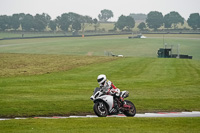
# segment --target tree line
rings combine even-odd
[[[51,18],[48,14],[45,13],[41,14],[37,14],[34,16],[30,14],[18,13],[20,14],[14,14],[11,16],[4,15],[0,15],[0,31],[4,31],[12,29],[17,30],[21,27],[22,31],[44,31],[48,26],[52,31],[56,31],[59,27],[62,31],[66,32],[70,31],[75,32],[82,30],[83,33],[87,25],[92,24],[93,24],[94,28],[94,31],[96,31],[98,27],[100,22],[106,22],[111,18],[114,16],[112,11],[110,10],[105,9],[101,11],[101,12],[98,16],[99,20],[95,18],[93,19],[92,17],[88,16],[84,16],[73,12],[65,13],[53,20]],[[148,27],[150,29],[156,30],[162,26],[164,25],[165,28],[172,28],[176,29],[177,28],[177,24],[184,24],[184,18],[177,12],[173,11],[169,13],[164,16],[161,12],[156,11],[152,11],[147,14],[145,22],[141,22],[138,26],[139,30],[144,30]],[[135,27],[135,21],[134,16],[128,15],[130,16],[121,15],[115,23],[115,26],[113,30],[130,30]],[[199,13],[191,13],[187,21],[188,25],[194,30],[199,29],[200,27],[200,17]]]
[[[159,28],[164,25],[165,28],[172,28],[176,29],[178,24],[179,24],[179,23],[183,25],[184,23],[184,18],[177,12],[173,11],[169,13],[164,16],[163,16],[161,12],[155,11],[151,11],[147,16],[146,22],[148,27],[152,29],[157,30]],[[199,13],[191,13],[187,21],[188,25],[194,30],[198,29],[199,27],[200,29],[200,17]],[[144,27],[145,29],[145,25],[143,24],[140,25],[138,25],[142,27],[141,28],[142,29]]]
[[[84,16],[71,12],[69,13],[64,13],[60,16],[53,20],[51,20],[51,17],[47,14],[45,13],[41,14],[37,14],[34,16],[33,16],[30,14],[26,14],[22,13],[18,14],[13,14],[12,16],[2,15],[0,17],[0,30],[3,31],[10,29],[12,29],[16,30],[20,28],[21,27],[23,31],[43,31],[48,27],[53,31],[57,30],[57,27],[66,32],[70,29],[76,31],[81,30],[81,28],[84,29],[85,25],[89,23],[97,23],[97,20],[92,18],[88,16]]]
[[[148,28],[147,27],[156,31],[156,30],[162,26],[164,26],[164,28],[169,29],[174,28],[172,29],[176,29],[179,27],[176,25],[180,24],[183,25],[185,20],[184,19],[178,12],[173,11],[169,13],[164,16],[163,15],[161,12],[155,11],[151,11],[151,12],[147,14],[146,19],[145,17],[144,14],[141,14],[139,20],[141,20],[141,18],[145,18],[146,20],[144,21],[146,22],[142,22],[136,27],[140,29],[140,30],[144,30]],[[134,15],[131,14],[128,16],[121,15],[118,20],[115,24],[115,27],[121,30],[130,30],[130,29],[135,27],[135,23],[134,16],[138,16],[137,17],[139,16],[134,14]],[[200,17],[199,13],[191,13],[187,21],[188,25],[194,30],[196,30],[200,28]]]

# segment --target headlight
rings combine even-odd
[[[94,100],[94,96],[93,95],[89,98],[93,101]]]

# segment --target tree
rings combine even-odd
[[[172,24],[170,21],[170,14],[166,14],[164,17],[164,27],[167,28],[171,28]]]
[[[103,10],[101,10],[101,14],[98,15],[99,20],[103,22],[107,22],[107,20],[113,17],[113,12],[111,10],[105,9]]]
[[[184,18],[177,12],[174,11],[170,12],[171,13],[165,15],[164,18],[165,29],[166,28],[171,28],[172,24],[174,27],[175,30],[177,28],[177,24],[179,23],[184,24]]]
[[[189,26],[192,27],[193,30],[197,30],[195,29],[200,28],[200,17],[199,13],[194,13],[190,14],[190,15],[187,21]]]
[[[55,31],[57,27],[57,25],[56,20],[51,20],[49,23],[48,27],[53,31]]]
[[[146,28],[146,24],[143,22],[142,22],[138,25],[137,29],[138,28],[142,31]]]
[[[81,25],[80,21],[76,20],[74,21],[73,21],[72,25],[72,29],[76,31],[76,32],[80,30],[81,30]]]
[[[21,23],[22,29],[26,31],[31,31],[32,28],[34,28],[34,17],[32,15],[28,14],[27,14],[22,18]]]
[[[89,16],[80,16],[80,20],[82,31],[83,33],[86,27],[87,26],[93,23],[93,21],[91,17]]]
[[[154,28],[152,29],[156,30],[162,26],[163,24],[163,16],[161,12],[155,11],[151,11],[147,16],[146,22],[149,28]]]
[[[50,21],[51,18],[50,17],[48,14],[43,13],[42,15],[38,14],[37,13],[34,17],[34,28],[33,26],[34,30],[40,31],[44,31],[45,30],[47,26]]]
[[[1,17],[0,15],[0,29],[1,31],[5,31],[6,29],[10,29],[10,17],[6,15],[2,15]]]
[[[24,13],[20,13],[19,16],[19,20],[21,25],[23,18],[24,20],[25,14]]]
[[[44,13],[38,16],[38,18],[39,22],[38,20],[38,24],[42,24],[39,26],[37,26],[39,31],[44,31],[49,23],[51,19],[51,18],[48,14]],[[36,17],[35,18],[36,20]]]
[[[77,14],[78,13],[69,12],[68,15],[69,17],[68,18],[71,23],[78,20],[79,18],[80,20],[81,15]]]
[[[81,30],[81,21],[83,23],[87,22],[87,17],[84,17],[78,14],[71,12],[69,13],[67,14],[69,14],[69,18],[71,25],[71,31],[75,32],[74,31],[75,29],[76,33],[80,30]]]
[[[116,24],[115,22],[115,27],[121,30],[123,30],[126,25],[126,16],[122,15],[121,15],[118,20]]]
[[[134,18],[133,18],[129,16],[127,16],[126,19],[127,23],[126,28],[129,30],[131,30],[132,27],[133,29],[135,25],[135,21]]]
[[[69,29],[70,27],[71,31],[74,31],[75,29],[76,32],[81,29],[81,23],[83,23],[87,22],[87,18],[86,20],[87,17],[84,17],[78,14],[71,12],[69,13],[65,13],[60,16],[62,17],[57,17],[58,26],[59,26],[62,30],[67,32]]]
[[[11,18],[11,27],[16,30],[20,27],[20,15],[18,14],[13,14]]]
[[[67,32],[69,27],[71,24],[71,22],[69,18],[69,14],[65,13],[60,16],[62,17],[57,17],[58,24],[61,29],[62,30]]]
[[[132,17],[128,16],[121,15],[118,20],[115,24],[115,27],[121,30],[124,30],[126,28],[128,30],[129,30],[135,26],[135,21]]]
[[[97,19],[96,18],[94,19],[93,20],[95,31],[96,32],[98,27],[99,27],[100,24],[99,23]]]
[[[81,29],[81,15],[77,14],[78,13],[69,12],[68,15],[68,19],[70,26],[72,32],[74,30],[77,31]]]

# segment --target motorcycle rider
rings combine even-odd
[[[97,81],[100,87],[106,94],[110,95],[114,95],[120,99],[122,103],[123,107],[128,108],[130,108],[130,106],[126,104],[122,96],[120,96],[120,89],[116,87],[113,83],[106,78],[106,75],[102,74],[100,74],[99,76],[98,74]]]

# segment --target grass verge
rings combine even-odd
[[[18,133],[26,133],[33,132],[42,133],[46,132],[59,133],[65,132],[72,133],[82,132],[80,133],[94,133],[92,132],[98,133],[103,132],[107,133],[114,132],[122,133],[127,132],[142,133],[146,132],[149,133],[153,132],[154,133],[161,133],[159,132],[166,133],[172,132],[177,133],[198,133],[200,130],[199,121],[200,123],[200,118],[70,118],[66,119],[34,119],[18,120],[0,121],[0,125],[1,133],[13,132]]]

